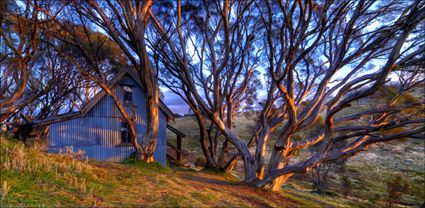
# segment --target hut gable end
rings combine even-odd
[[[79,117],[51,124],[49,127],[49,147],[48,151],[51,153],[64,153],[67,149],[71,149],[75,152],[79,150],[84,151],[86,155],[89,159],[102,160],[118,162],[130,156],[134,151],[133,145],[122,142],[122,125],[123,119],[111,96],[109,96],[102,90],[88,103],[82,109]],[[146,129],[146,117],[147,113],[146,109],[145,94],[143,89],[137,79],[128,71],[124,71],[114,78],[109,86],[125,106],[126,111],[132,116],[135,121],[135,125],[138,141],[141,142],[141,138]],[[164,165],[166,162],[166,136],[167,120],[172,119],[172,113],[161,101],[159,113],[159,129],[155,154],[154,153],[155,160]],[[124,99],[125,91],[124,87],[130,87],[132,91],[132,104],[124,104]]]

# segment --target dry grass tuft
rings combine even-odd
[[[26,159],[24,150],[24,146],[21,142],[19,144],[13,147],[14,148],[5,147],[3,151],[5,152],[4,155],[5,155],[3,160],[5,161],[2,161],[2,167],[6,170],[12,169],[20,171],[24,171],[28,166],[28,162]]]
[[[2,188],[0,194],[1,192],[1,200],[4,200],[7,195],[8,194],[11,187],[10,184],[9,185],[7,181],[4,181],[2,185]]]
[[[76,189],[80,193],[89,194],[93,194],[93,189],[87,189],[86,177],[88,176],[96,178],[96,174],[93,171],[93,167],[89,164],[84,152],[79,150],[75,153],[70,149],[67,150],[66,154],[50,156],[40,152],[38,148],[25,148],[25,144],[19,143],[13,146],[3,145],[1,147],[1,162],[2,172],[11,172],[20,175],[36,175],[50,174],[52,180],[62,181]],[[10,189],[10,185],[7,181],[3,181],[2,192],[1,198],[5,198]],[[2,143],[8,143],[4,138],[0,138]],[[101,170],[100,174],[104,174]]]

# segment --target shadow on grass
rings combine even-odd
[[[188,180],[196,182],[206,183],[216,185],[226,185],[230,186],[237,185],[242,185],[245,183],[239,182],[233,182],[216,179],[206,178],[208,177],[196,176],[188,174],[184,174],[186,175],[182,175],[182,178]]]

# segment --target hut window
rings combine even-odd
[[[130,131],[128,124],[125,120],[122,120],[121,123],[121,143],[124,144],[130,144],[132,143],[132,139]]]
[[[125,85],[123,86],[124,90],[124,104],[128,105],[132,105],[133,103],[133,90],[132,86]]]

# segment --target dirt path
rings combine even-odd
[[[195,174],[190,173],[186,174],[181,174],[179,177],[186,181],[200,190],[209,189],[224,192],[229,195],[240,198],[254,207],[293,207],[299,204],[294,200],[283,196],[277,193],[269,192],[262,189],[253,187],[244,183],[225,180],[217,178],[211,178],[211,175],[207,175],[199,172]]]

